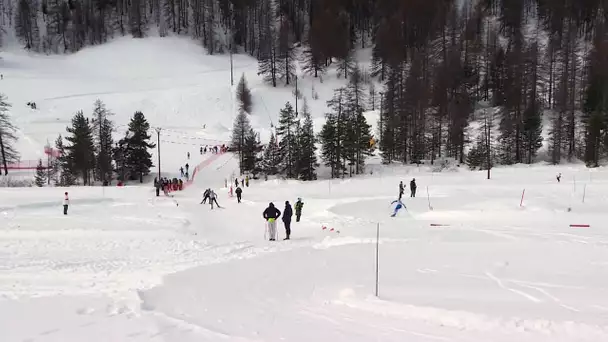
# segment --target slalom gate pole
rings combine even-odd
[[[427,198],[429,210],[433,210],[432,209],[430,201],[430,198],[428,186],[426,186]]]
[[[377,223],[376,249],[375,268],[375,296],[378,297],[379,289],[378,290],[379,278],[379,231],[380,225],[381,224]]]
[[[582,202],[583,203],[585,202],[586,190],[586,184],[585,184],[583,189],[583,193]]]
[[[525,187],[522,192],[522,194],[520,202],[520,207],[524,206],[523,205],[523,203],[525,192]]]
[[[570,224],[569,227],[572,228],[590,228],[590,225],[588,224]]]

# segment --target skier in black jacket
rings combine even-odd
[[[268,240],[272,241],[276,241],[276,219],[280,217],[281,213],[274,205],[271,201],[268,206],[263,213],[263,217],[267,220],[270,239]]]
[[[241,203],[242,195],[242,189],[239,187],[237,187],[235,191],[235,192],[237,196],[238,203]]]
[[[283,212],[283,216],[282,219],[285,225],[286,237],[284,240],[289,240],[290,238],[291,229],[290,228],[291,220],[293,213],[292,208],[288,200],[285,203],[285,208]]]

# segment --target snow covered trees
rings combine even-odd
[[[296,178],[298,174],[296,168],[298,160],[299,149],[298,142],[298,133],[295,112],[291,104],[288,101],[280,112],[279,117],[279,123],[276,130],[277,137],[279,140],[279,148],[282,160],[279,166],[279,172],[284,173],[289,178]]]
[[[8,102],[4,94],[0,93],[0,161],[4,170],[4,175],[8,175],[8,163],[15,161],[20,157],[14,145],[17,140],[16,131],[16,127],[12,124],[9,113],[9,110],[11,106]]]
[[[252,96],[247,84],[244,73],[243,73],[237,86],[237,90],[236,95],[239,102],[239,109],[247,113],[251,114],[252,106]]]

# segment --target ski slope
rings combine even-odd
[[[0,188],[0,329],[3,342],[141,341],[164,342],[217,341],[395,341],[522,342],[608,341],[608,232],[607,228],[608,174],[604,168],[589,170],[580,165],[494,168],[491,180],[485,180],[485,173],[462,170],[434,173],[427,167],[386,167],[372,164],[373,174],[351,179],[323,180],[305,183],[291,180],[254,180],[243,191],[243,203],[238,204],[223,185],[238,173],[238,159],[232,153],[199,155],[198,146],[228,140],[233,114],[227,57],[201,55],[201,49],[186,39],[149,39],[133,41],[119,40],[69,56],[25,56],[18,52],[3,54],[1,89],[14,104],[24,158],[35,159],[46,141],[63,132],[75,110],[90,110],[95,99],[100,98],[115,112],[116,123],[124,125],[135,110],[143,110],[153,127],[162,127],[161,152],[163,173],[175,173],[183,164],[202,165],[192,185],[171,197],[156,197],[150,184],[121,187]],[[256,105],[252,118],[257,128],[269,130],[269,125],[291,93],[289,88],[274,90],[262,84],[255,74],[255,63],[245,56],[235,56],[235,67],[248,75]],[[282,211],[286,199],[293,204],[301,196],[304,202],[302,222],[292,224],[292,241],[267,242],[262,212],[271,201]],[[391,219],[389,203],[397,197],[399,180],[407,184],[414,177],[419,185],[417,198],[403,198],[408,210]],[[200,204],[203,190],[210,187],[216,190],[221,210]],[[380,226],[379,263],[379,297],[375,297],[376,227]],[[68,217],[61,214],[62,192],[70,191],[71,204]],[[321,96],[331,96],[332,81],[327,80],[318,90]],[[321,123],[324,103],[314,101],[313,114]],[[35,112],[21,104],[33,99],[39,108]],[[589,228],[571,228],[569,224],[588,224]],[[558,171],[564,175],[560,184],[554,179]],[[283,225],[279,223],[280,238],[284,238]]]

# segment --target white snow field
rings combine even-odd
[[[231,154],[200,156],[198,146],[228,140],[233,114],[226,57],[205,56],[200,48],[186,39],[149,39],[136,41],[120,40],[70,56],[44,57],[5,52],[0,63],[4,76],[0,90],[8,95],[22,136],[21,147],[26,159],[40,158],[45,141],[63,132],[76,109],[90,113],[94,99],[101,98],[115,113],[118,124],[124,125],[135,110],[143,110],[153,127],[162,126],[167,135],[161,136],[162,170],[173,173],[186,162],[185,153],[191,152],[190,166],[203,165],[191,186],[172,197],[156,197],[150,184],[121,187],[0,188],[0,342],[152,341],[157,342],[246,341],[400,341],[517,342],[608,341],[608,173],[604,168],[589,170],[580,165],[495,168],[489,181],[483,172],[471,172],[461,169],[433,174],[427,166],[386,168],[373,164],[374,174],[354,179],[309,181],[253,180],[243,193],[243,204],[229,196],[223,182],[237,172],[237,158]],[[257,128],[266,129],[290,94],[289,88],[275,90],[261,84],[252,59],[235,55],[236,68],[248,75],[256,100],[252,118]],[[285,199],[293,204],[298,196],[305,201],[302,222],[292,224],[292,241],[283,241],[283,225],[279,223],[280,241],[267,242],[262,212],[271,200],[283,211]],[[408,183],[414,177],[419,185],[417,198],[403,198],[408,209],[390,219],[390,202],[397,197],[399,180]],[[200,204],[202,191],[209,186],[218,191],[221,210]],[[379,297],[375,297],[376,226],[380,224]],[[63,191],[70,191],[71,204],[68,217],[62,214]],[[322,99],[332,95],[329,79],[318,89]],[[314,117],[321,119],[324,101],[312,102]],[[37,101],[37,112],[23,106],[29,100]],[[560,184],[554,177],[559,171],[564,175]],[[586,224],[586,228],[572,228],[569,224]]]

